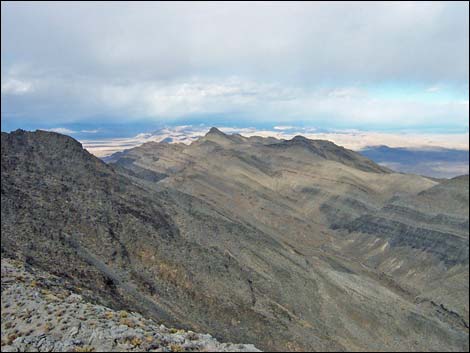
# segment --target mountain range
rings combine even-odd
[[[114,154],[103,161],[86,151],[79,142],[68,136],[46,131],[1,133],[1,258],[11,258],[62,279],[65,286],[78,292],[89,301],[118,310],[131,310],[168,325],[208,333],[220,340],[253,344],[262,350],[283,351],[308,350],[323,351],[392,350],[415,351],[468,351],[469,309],[469,176],[465,175],[445,180],[395,172],[357,153],[325,140],[311,140],[299,135],[287,141],[271,137],[228,135],[213,127],[206,135],[189,144],[151,142]]]
[[[469,173],[469,162],[468,135],[441,134],[437,135],[417,135],[360,131],[331,131],[305,127],[283,126],[277,126],[271,129],[230,127],[223,127],[219,129],[225,133],[240,134],[245,137],[273,137],[279,140],[289,140],[298,135],[317,140],[317,139],[328,140],[357,152],[377,163],[398,172],[409,173],[438,178],[450,178]],[[96,131],[91,140],[88,133],[86,137],[71,130],[88,151],[106,161],[113,153],[136,147],[148,142],[160,142],[189,144],[205,135],[210,128],[203,126],[184,125],[163,127],[147,133],[141,133],[132,137],[112,137]],[[54,132],[63,133],[61,128]]]

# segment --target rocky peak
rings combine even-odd
[[[215,127],[211,127],[211,128],[205,136],[216,135],[220,136],[224,136],[226,137],[227,135],[217,128]]]
[[[309,139],[301,135],[299,135],[295,136],[295,137],[291,139],[291,141],[296,142],[306,142],[310,141]]]
[[[2,173],[8,174],[14,183],[18,183],[25,178],[37,177],[39,181],[42,177],[42,173],[57,176],[74,176],[75,179],[84,174],[84,170],[101,175],[108,175],[111,171],[110,167],[83,148],[81,143],[71,137],[59,133],[40,130],[33,131],[17,130],[10,133],[2,133],[1,138],[1,151]]]
[[[18,152],[25,150],[35,149],[34,148],[47,150],[50,154],[54,152],[59,154],[72,152],[81,153],[84,151],[81,143],[69,136],[54,132],[41,130],[31,131],[27,131],[20,129],[8,133],[2,132],[1,138],[2,148],[14,148]]]
[[[199,140],[203,143],[209,141],[213,143],[215,143],[220,146],[228,146],[241,143],[245,140],[242,136],[237,134],[231,135],[226,134],[221,131],[217,128],[216,127],[212,127],[204,137]]]

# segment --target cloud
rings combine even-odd
[[[440,88],[439,86],[430,86],[432,87],[428,87],[426,90],[426,92],[431,93],[437,92],[441,89]]]
[[[90,82],[86,80],[58,80],[38,82],[36,86],[36,98],[29,100],[30,104],[20,99],[17,102],[24,116],[41,119],[45,116],[50,124],[62,124],[74,122],[80,119],[94,123],[97,115],[109,120],[130,122],[141,119],[168,122],[199,116],[233,116],[245,125],[252,120],[259,123],[266,122],[277,122],[289,126],[292,122],[308,124],[321,127],[390,128],[407,128],[425,125],[429,127],[442,125],[443,120],[448,125],[459,127],[468,127],[468,100],[461,99],[447,100],[413,99],[407,97],[390,98],[378,96],[364,87],[337,87],[333,89],[321,87],[307,87],[270,82],[263,82],[234,77],[216,79],[194,77],[186,80],[145,81],[139,82]],[[9,100],[13,106],[16,102]]]
[[[118,71],[122,77],[160,79],[206,72],[220,74],[231,73],[282,77],[282,72],[296,79],[343,78],[363,80],[413,78],[432,80],[460,80],[468,75],[468,3],[356,3],[345,6],[341,3],[265,3],[249,4],[167,3],[163,2],[142,4],[122,3],[94,3],[63,4],[59,3],[21,4],[7,3],[2,5],[3,39],[2,50],[19,59],[27,60],[26,51],[42,69],[59,69],[63,72],[93,73],[112,78]]]
[[[408,125],[413,124],[437,125],[444,121],[455,126],[468,126],[468,112],[457,103],[463,95],[442,101],[398,99],[377,96],[373,88],[391,82],[400,87],[416,86],[421,93],[428,87],[444,87],[431,96],[439,98],[449,88],[468,87],[469,36],[468,3],[441,2],[425,3],[406,2],[344,3],[302,3],[296,2],[264,3],[130,3],[28,3],[2,2],[1,48],[2,76],[2,120],[14,124],[61,125],[72,122],[94,122],[98,119],[126,122],[142,119],[167,122],[199,116],[220,115],[265,121],[270,119],[284,125],[302,121],[318,124],[338,124],[358,127],[370,124]]]
[[[33,86],[31,82],[23,81],[16,79],[11,78],[1,83],[1,93],[7,95],[22,95],[32,91],[33,90]]]
[[[334,89],[333,89],[327,93],[328,97],[339,98],[350,99],[359,98],[363,98],[367,96],[367,92],[364,90],[357,87],[342,87]]]
[[[292,126],[274,126],[274,128],[273,126],[274,130],[289,130],[295,128]]]
[[[61,127],[56,127],[58,128],[45,129],[41,129],[47,131],[56,132],[62,134],[69,135],[77,132],[70,129]]]

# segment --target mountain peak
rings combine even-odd
[[[232,144],[241,142],[243,139],[241,136],[231,135],[226,134],[221,131],[217,128],[216,127],[212,127],[200,141],[203,142],[209,141],[213,143],[215,143],[222,146],[227,146]]]
[[[353,151],[337,145],[330,141],[317,139],[313,140],[301,135],[297,135],[290,140],[284,140],[280,143],[270,144],[269,146],[273,148],[289,148],[293,147],[300,148],[326,160],[335,161],[363,171],[381,173],[389,173],[390,170],[377,164],[361,155]]]
[[[225,134],[217,128],[215,127],[211,127],[211,128],[206,135],[206,136],[211,135],[215,135],[226,136],[226,134]]]
[[[80,142],[69,136],[54,132],[41,130],[29,131],[19,129],[8,133],[2,132],[1,138],[2,156],[2,168],[4,162],[8,164],[7,160],[11,160],[28,161],[37,154],[42,156],[42,163],[36,167],[43,168],[47,167],[51,173],[61,171],[63,168],[69,172],[72,170],[79,172],[80,168],[88,167],[92,167],[100,168],[100,172],[106,173],[108,167],[97,158],[84,149]]]
[[[308,141],[309,139],[301,135],[297,135],[291,139],[293,140],[291,141]]]
[[[58,149],[58,151],[64,151],[66,146],[68,150],[74,149],[78,151],[84,150],[80,142],[69,136],[55,132],[44,130],[29,131],[21,129],[17,129],[17,130],[7,133],[2,132],[2,144],[5,143],[15,141],[20,142],[17,144],[23,148],[39,145],[42,146],[49,146],[54,149],[59,145],[63,147]]]

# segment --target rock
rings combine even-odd
[[[71,303],[77,303],[82,302],[83,299],[81,295],[72,293],[66,298],[66,302]],[[101,309],[100,307],[99,309]]]

